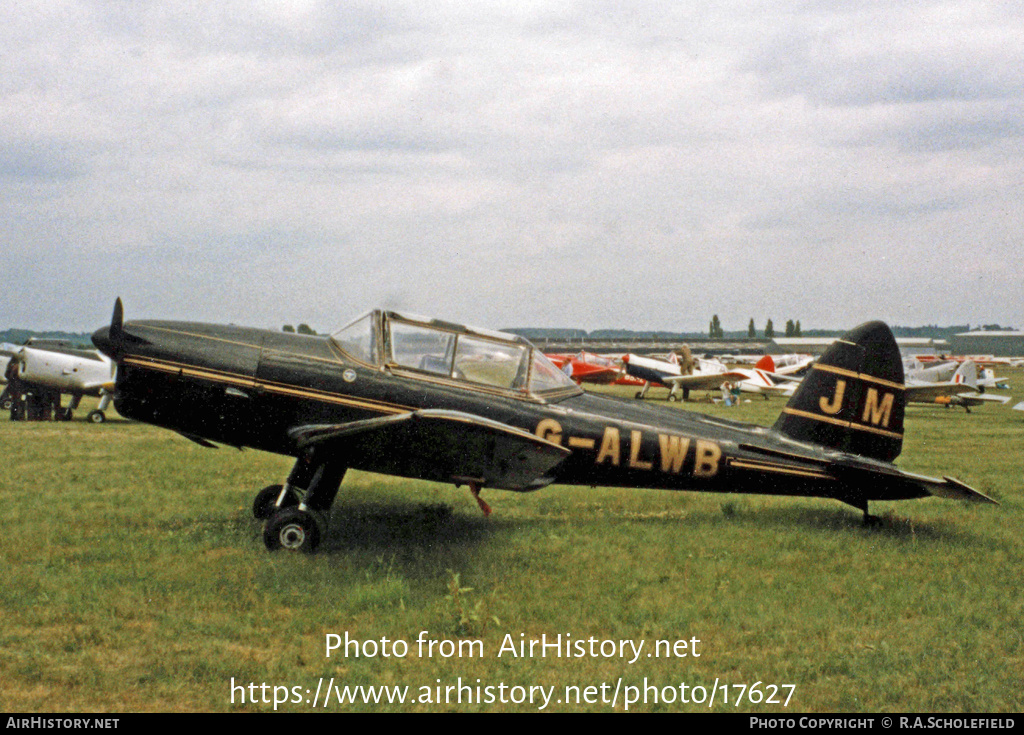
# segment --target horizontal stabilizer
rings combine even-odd
[[[932,495],[949,499],[958,499],[982,503],[999,504],[997,501],[956,479],[943,476],[943,482],[929,478],[911,475],[913,479],[925,480],[927,489]]]
[[[313,447],[339,455],[353,467],[388,474],[461,484],[476,483],[481,486],[523,491],[537,489],[550,483],[549,472],[571,453],[568,449],[506,424],[463,412],[427,409],[397,415],[333,425],[311,425],[294,428],[289,433],[300,448]]]

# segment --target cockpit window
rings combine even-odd
[[[420,322],[405,315],[386,313],[384,317],[385,362],[393,367],[522,394],[562,391],[568,388],[578,392],[579,388],[541,353],[524,340],[500,333],[489,333],[452,324],[427,320]],[[354,331],[358,323],[354,323],[338,334]]]
[[[375,333],[374,314],[371,312],[353,322],[332,335],[332,337],[339,347],[354,358],[370,364],[377,364],[375,340]]]
[[[507,389],[520,389],[524,387],[526,372],[526,357],[528,349],[525,345],[500,343],[459,334],[455,358],[455,376],[470,381]]]
[[[451,332],[390,320],[390,341],[392,362],[400,366],[451,377],[454,344],[456,335]]]
[[[529,388],[531,392],[539,393],[559,389],[578,388],[568,375],[557,367],[544,355],[539,350],[533,349],[533,361],[531,369]]]

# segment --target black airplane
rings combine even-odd
[[[268,549],[314,550],[324,536],[327,517],[347,468],[468,486],[486,514],[490,509],[478,495],[483,487],[532,492],[551,483],[834,498],[862,510],[868,523],[868,503],[934,496],[992,503],[996,502],[953,478],[939,479],[903,472],[891,463],[902,449],[905,398],[902,361],[891,331],[881,322],[865,323],[840,338],[812,368],[771,429],[665,407],[585,393],[528,341],[518,336],[388,311],[373,310],[330,336],[313,336],[241,327],[170,321],[124,321],[121,300],[117,300],[111,325],[94,333],[93,343],[118,363],[114,404],[121,415],[177,431],[204,446],[252,447],[297,458],[285,484],[266,487],[254,498],[253,515],[265,521],[264,540]]]

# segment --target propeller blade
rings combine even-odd
[[[109,327],[104,327],[96,331],[92,336],[92,340],[96,347],[102,352],[116,361],[120,357],[124,334],[123,306],[119,296],[115,302],[111,323]]]

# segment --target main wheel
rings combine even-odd
[[[99,424],[105,422],[105,412],[98,410],[92,410],[87,416],[88,421],[95,424]]]
[[[257,493],[254,499],[252,508],[254,517],[258,520],[265,520],[271,516],[277,510],[276,503],[278,497],[283,487],[281,484],[276,484],[267,486]],[[283,501],[282,508],[294,507],[299,503],[293,493],[289,492]]]
[[[317,518],[313,512],[301,510],[297,508],[289,508],[277,511],[267,522],[264,529],[264,542],[268,550],[273,551],[281,549],[311,553],[319,546],[322,534],[321,522]]]

